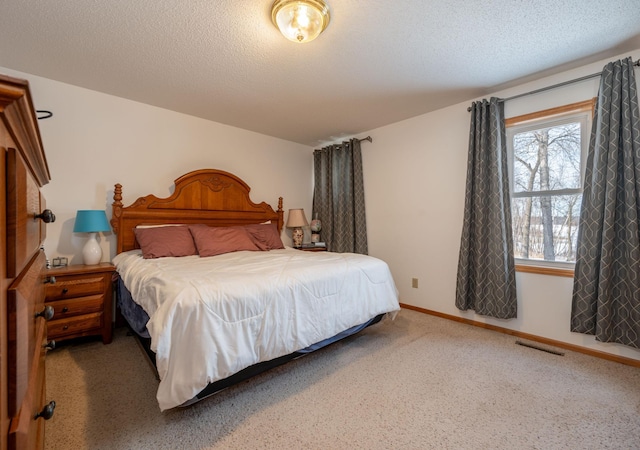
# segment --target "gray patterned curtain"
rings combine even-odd
[[[517,305],[509,188],[504,120],[504,105],[496,98],[491,98],[489,102],[485,100],[472,103],[464,216],[456,288],[456,307],[462,310],[473,309],[478,314],[504,319],[515,318],[517,314]]]
[[[361,148],[359,139],[352,139],[339,145],[333,145],[314,151],[314,180],[313,217],[318,217],[322,222],[321,239],[326,242],[328,250],[335,252],[348,252],[364,254],[368,254],[362,163]]]
[[[602,73],[588,154],[581,210],[572,302],[571,331],[595,335],[596,339],[603,342],[615,342],[640,348],[640,122],[637,91],[632,60],[628,58],[607,64]]]

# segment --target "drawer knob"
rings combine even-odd
[[[56,279],[55,276],[50,276],[52,277],[47,277],[44,282],[46,284],[51,283],[49,284],[54,284],[56,283]]]
[[[68,292],[68,288],[63,288],[62,293],[63,294],[67,294]]]
[[[35,214],[34,216],[34,220],[40,219],[44,222],[46,223],[50,223],[55,222],[56,217],[54,213],[50,210],[49,209],[45,209],[39,214]]]
[[[65,306],[65,308],[64,306],[61,312],[64,313],[68,312],[68,307]]]
[[[41,417],[47,420],[51,419],[53,416],[56,405],[55,401],[51,401],[46,405],[43,408],[39,413],[35,415],[34,419]]]
[[[47,344],[43,346],[46,350],[51,350],[55,349],[56,345],[56,344],[55,340],[52,340],[47,343]]]
[[[69,326],[68,325],[64,325],[63,328],[64,331],[68,330]]]
[[[54,308],[50,306],[45,306],[45,307],[42,311],[35,314],[35,317],[44,317],[44,319],[48,321],[52,319],[54,315]]]

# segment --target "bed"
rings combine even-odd
[[[248,185],[235,175],[220,170],[206,169],[188,173],[175,180],[173,194],[166,198],[147,195],[125,207],[122,202],[122,185],[115,184],[111,224],[117,236],[117,255],[113,260],[118,274],[117,287],[119,310],[147,348],[157,370],[159,381],[157,399],[161,410],[188,405],[241,380],[354,334],[399,310],[398,293],[387,265],[379,259],[364,255],[301,251],[285,246],[280,238],[284,221],[281,197],[275,210],[265,202],[257,204],[250,200]]]

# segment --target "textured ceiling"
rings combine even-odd
[[[638,0],[428,0],[329,0],[333,20],[319,39],[307,44],[295,44],[282,37],[270,21],[270,0],[0,0],[0,66],[68,83],[300,143],[313,147],[483,95],[502,87],[540,75],[546,75],[640,48],[640,5]]]

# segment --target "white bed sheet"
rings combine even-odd
[[[300,350],[349,328],[364,323],[378,314],[399,311],[398,292],[386,262],[370,256],[324,252],[306,252],[287,248],[265,252],[238,252],[204,258],[196,256],[173,258],[143,259],[139,250],[121,253],[113,259],[117,270],[136,303],[142,306],[150,317],[147,327],[151,336],[151,348],[155,353],[160,382],[157,397],[161,410],[173,408],[191,399],[210,383],[227,377],[249,366]]]

